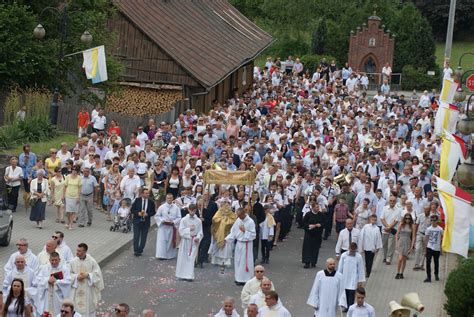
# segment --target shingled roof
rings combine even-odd
[[[272,43],[272,37],[249,20],[225,0],[114,0],[115,4],[121,13],[180,65],[204,87],[211,88],[219,83],[235,70],[254,58]]]

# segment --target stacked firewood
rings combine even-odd
[[[134,116],[143,116],[152,114],[156,114],[156,115],[170,111],[176,102],[183,99],[182,96],[182,91],[166,89],[153,89],[129,86],[131,87],[125,87],[119,91],[108,96],[106,104],[106,110],[110,112],[114,112]]]

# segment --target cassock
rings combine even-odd
[[[271,307],[267,306],[264,306],[259,309],[259,317],[291,317],[291,315],[287,309],[279,302],[278,303]]]
[[[176,277],[178,278],[191,280],[195,278],[194,269],[194,265],[198,250],[200,241],[201,241],[203,234],[201,221],[196,214],[192,218],[189,214],[182,218],[179,225],[179,234],[181,238],[180,242],[176,267]]]
[[[69,298],[71,289],[71,277],[69,268],[61,263],[56,268],[49,264],[41,266],[36,279],[35,283],[37,287],[37,298],[35,302],[35,309],[39,317],[43,312],[47,311],[53,316],[60,314],[61,306],[64,299]],[[52,275],[56,278],[55,284],[50,284],[49,280]]]
[[[25,258],[26,266],[30,268],[33,272],[36,272],[39,268],[39,264],[37,256],[29,249],[28,249],[26,253],[22,254],[18,251],[12,254],[7,262],[4,267],[5,277],[13,268],[17,267],[15,265],[15,261],[16,257],[20,255],[24,257]]]
[[[235,309],[232,311],[232,315],[229,315],[225,314],[224,310],[222,307],[218,313],[213,316],[216,317],[240,317],[240,316]]]
[[[254,276],[253,278],[248,281],[247,281],[242,290],[241,295],[242,306],[244,310],[245,311],[249,303],[251,296],[256,294],[260,291],[261,281]],[[274,286],[272,282],[271,290],[274,290]]]
[[[100,268],[96,261],[88,253],[84,259],[76,257],[69,263],[71,276],[71,289],[70,298],[74,303],[75,311],[79,312],[82,316],[95,316],[97,305],[101,297],[101,292],[104,288],[102,273]],[[85,272],[89,274],[84,280],[79,281],[78,277],[80,272]]]
[[[314,212],[313,210],[305,214],[303,218],[303,227],[305,231],[303,244],[302,255],[302,262],[307,264],[311,264],[315,265],[318,259],[319,251],[321,244],[325,218],[324,214],[320,212]],[[310,224],[319,224],[322,226],[311,229],[309,227]]]
[[[253,240],[256,238],[255,223],[248,215],[243,219],[238,218],[233,225],[229,234],[226,238],[226,244],[232,244],[235,240],[236,242],[234,253],[234,259],[235,281],[241,283],[245,283],[253,277],[254,271],[253,246]],[[239,230],[241,225],[245,227],[244,231]]]
[[[22,279],[24,283],[25,287],[26,294],[28,298],[31,302],[34,302],[37,292],[34,282],[35,282],[36,273],[30,268],[26,266],[21,272],[14,265],[14,268],[8,272],[5,276],[3,283],[2,290],[5,299],[9,293],[12,281],[16,278]]]
[[[306,303],[316,309],[314,315],[316,317],[336,317],[338,306],[344,306],[346,302],[342,278],[342,275],[336,271],[330,272],[326,270],[322,270],[317,273],[308,299]]]
[[[210,200],[207,207],[202,210],[202,219],[203,237],[199,246],[199,251],[198,262],[201,263],[208,262],[208,253],[211,242],[211,231],[212,219],[218,209],[217,205],[214,201]]]
[[[181,218],[181,213],[180,209],[175,203],[169,204],[165,202],[158,209],[155,218],[158,228],[157,234],[156,251],[156,258],[165,259],[171,259],[176,258],[177,254],[176,244],[177,234],[177,229],[179,225]]]

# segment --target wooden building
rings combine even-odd
[[[252,84],[254,59],[273,42],[272,37],[249,20],[225,0],[113,0],[118,12],[116,17],[108,23],[110,28],[118,34],[117,46],[113,53],[124,61],[125,69],[121,81],[149,87],[164,85],[182,91],[183,97],[188,99],[190,106],[199,112],[209,110],[212,100],[217,100],[222,103],[237,91],[241,93]]]

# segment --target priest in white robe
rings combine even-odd
[[[266,279],[265,274],[265,268],[261,265],[256,265],[254,269],[255,275],[253,278],[246,282],[242,290],[241,295],[242,307],[244,311],[247,309],[251,296],[256,294],[260,290],[263,279]],[[273,284],[271,281],[271,290],[275,290]]]
[[[226,297],[223,302],[223,306],[219,311],[218,313],[213,316],[215,317],[241,317],[235,309],[235,302],[234,298],[230,297]]]
[[[243,285],[253,277],[254,266],[253,251],[253,241],[256,237],[255,222],[248,216],[243,208],[239,208],[237,211],[237,216],[238,218],[233,225],[229,234],[226,238],[226,244],[236,242],[234,253],[234,271],[236,284]]]
[[[62,264],[58,252],[53,252],[50,257],[50,263],[46,265],[41,266],[36,279],[35,283],[37,287],[37,298],[35,302],[35,307],[37,315],[39,316],[46,311],[53,316],[60,314],[61,306],[64,300],[65,299],[69,298],[71,287],[71,277],[69,268],[65,265]]]
[[[179,226],[179,234],[181,238],[179,246],[176,268],[176,277],[181,279],[190,280],[194,280],[195,276],[194,271],[195,261],[199,248],[199,244],[203,236],[202,221],[196,216],[197,206],[194,204],[190,204],[188,208],[188,213],[185,217],[181,219]]]
[[[179,207],[173,203],[173,194],[167,194],[166,198],[166,202],[159,207],[155,216],[156,223],[158,228],[157,232],[156,253],[155,257],[159,259],[174,259],[177,255],[177,239],[178,229],[181,218],[181,212]]]
[[[25,238],[20,238],[16,243],[18,251],[12,254],[7,262],[4,267],[5,277],[13,268],[14,270],[16,257],[19,255],[23,256],[26,262],[26,266],[30,268],[34,272],[38,271],[39,265],[38,260],[36,255],[28,248],[28,242]]]
[[[226,242],[226,238],[229,234],[233,225],[237,218],[236,214],[233,212],[229,203],[224,202],[212,218],[211,233],[212,234],[211,243],[208,253],[211,255],[211,262],[212,264],[221,266],[221,273],[224,273],[225,267],[231,265],[232,261],[232,253],[233,245]]]
[[[96,261],[87,253],[88,247],[85,243],[80,243],[77,248],[76,253],[76,257],[69,263],[71,276],[71,290],[70,297],[74,303],[75,310],[84,317],[95,317],[96,309],[101,297],[101,292],[104,288],[102,273],[100,268]]]
[[[265,295],[265,299],[266,305],[262,306],[264,307],[259,308],[259,317],[291,317],[290,313],[282,304],[277,293],[274,291],[269,290]]]
[[[362,286],[362,283],[365,282],[365,271],[364,266],[363,259],[361,254],[357,252],[357,243],[353,242],[349,244],[349,250],[343,253],[338,264],[338,272],[342,274],[343,286],[345,290],[346,302],[346,307],[349,307],[354,303],[355,298],[355,294],[357,287]],[[347,308],[343,311],[347,311]]]
[[[271,281],[267,278],[263,278],[262,282],[261,280],[261,285],[257,293],[251,296],[250,297],[248,304],[256,304],[259,309],[265,306],[266,304],[265,299],[265,295],[272,291],[273,285]],[[278,299],[279,303],[281,303],[281,299]]]
[[[13,269],[6,274],[4,278],[2,289],[3,294],[7,294],[9,293],[12,281],[16,278],[23,280],[26,295],[32,304],[37,294],[37,290],[34,283],[35,281],[35,272],[30,268],[26,264],[25,258],[21,255],[17,255],[15,259],[14,265]]]
[[[48,240],[43,250],[38,255],[38,262],[40,266],[44,265],[49,264],[50,257],[51,253],[55,252],[58,244],[57,244],[56,240],[52,239]],[[58,252],[60,254],[60,258],[62,259],[62,255]]]
[[[326,262],[326,269],[322,270],[317,273],[308,299],[306,303],[315,309],[314,317],[337,317],[338,306],[345,306],[346,303],[342,277],[340,273],[336,271],[336,264],[334,259],[330,258]]]

